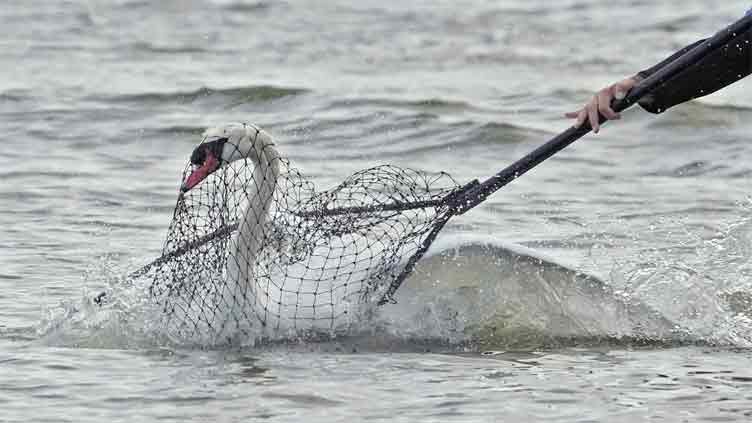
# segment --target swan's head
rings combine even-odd
[[[253,148],[252,135],[258,133],[258,129],[250,125],[242,124],[229,124],[224,126],[209,128],[204,132],[201,144],[194,149],[190,158],[192,169],[189,175],[184,181],[181,187],[181,192],[186,193],[224,165],[247,157],[249,151]]]

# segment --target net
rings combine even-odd
[[[278,153],[271,137],[254,125],[234,124],[206,131],[184,174],[183,193],[178,199],[161,256],[147,271],[151,279],[150,292],[160,306],[167,332],[182,339],[218,342],[244,335],[273,338],[298,333],[330,333],[348,330],[365,311],[391,300],[396,290],[453,212],[448,200],[464,190],[446,173],[433,174],[386,165],[359,171],[332,189],[321,191]]]

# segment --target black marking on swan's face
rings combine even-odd
[[[190,174],[183,182],[180,189],[182,194],[190,190],[218,169],[222,163],[222,155],[224,147],[229,138],[220,138],[212,141],[205,142],[198,146],[193,152],[190,160],[193,168]]]
[[[192,164],[200,166],[205,163],[208,153],[221,162],[222,160],[222,155],[225,144],[228,140],[228,138],[219,138],[214,140],[203,143],[196,148],[193,152],[190,159]]]

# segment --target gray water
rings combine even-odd
[[[459,182],[488,176],[570,125],[561,115],[582,103],[593,90],[646,67],[740,16],[749,6],[742,1],[726,1],[721,8],[697,0],[652,2],[542,1],[287,2],[195,1],[15,1],[5,1],[0,11],[0,251],[0,421],[513,421],[748,421],[752,415],[749,306],[751,241],[749,189],[752,113],[748,81],[656,117],[634,109],[597,136],[587,137],[497,193],[478,209],[453,220],[395,307],[383,309],[379,329],[320,343],[290,340],[289,344],[223,349],[170,344],[147,334],[136,303],[104,315],[90,308],[91,294],[117,285],[128,272],[159,255],[184,165],[204,128],[230,121],[254,122],[269,131],[293,163],[322,186],[330,186],[358,169],[384,163],[450,173]],[[602,280],[608,288],[597,295],[580,284]],[[571,294],[560,304],[550,296],[566,287]],[[497,336],[499,323],[512,323],[504,336]],[[620,320],[623,303],[635,316]]]

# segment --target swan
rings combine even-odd
[[[191,168],[180,189],[187,202],[202,207],[220,197],[240,193],[242,197],[238,209],[230,208],[231,219],[237,219],[238,229],[228,242],[224,269],[209,269],[222,271],[224,280],[219,282],[217,289],[201,290],[189,288],[178,294],[180,298],[168,301],[179,303],[177,320],[181,332],[196,335],[208,334],[213,338],[251,334],[262,337],[277,337],[302,330],[309,331],[330,330],[358,319],[355,314],[359,310],[362,291],[357,282],[372,269],[367,259],[354,260],[357,254],[379,256],[363,235],[351,234],[338,238],[334,247],[315,242],[313,234],[324,225],[324,232],[331,231],[331,226],[347,224],[335,221],[327,224],[316,219],[288,215],[289,207],[298,205],[301,199],[316,196],[312,186],[291,170],[288,163],[277,150],[272,136],[253,124],[232,123],[205,130],[201,144],[195,148],[190,157]],[[209,176],[226,168],[224,184],[235,183],[230,194],[215,192],[214,185],[203,192],[197,189]],[[252,176],[248,178],[244,168],[231,167],[231,163],[249,159],[253,166]],[[274,194],[280,186],[284,187],[279,193],[284,197],[278,204]],[[349,256],[351,260],[347,262],[342,257]],[[195,280],[200,285],[207,280]],[[282,226],[292,228],[286,232]]]
[[[254,269],[265,240],[265,229],[280,173],[281,158],[273,139],[268,133],[254,125],[242,123],[232,123],[207,129],[203,135],[203,142],[191,153],[192,170],[183,183],[180,190],[182,195],[186,194],[212,174],[234,162],[249,159],[253,164],[253,173],[243,195],[245,201],[239,217],[237,233],[230,239],[226,267],[226,282],[220,295],[220,300],[213,311],[215,319],[221,317],[220,328],[226,328],[228,324],[237,328],[248,321],[248,315],[254,312],[259,313],[268,309],[263,300],[269,302],[273,300],[270,295],[257,295],[254,285]],[[264,322],[266,316],[258,315]]]

